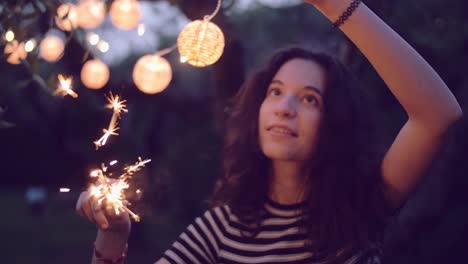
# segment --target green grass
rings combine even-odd
[[[89,263],[92,252],[92,247],[96,232],[94,225],[79,217],[74,210],[75,194],[53,194],[48,203],[44,214],[39,216],[33,215],[25,200],[22,192],[7,192],[3,191],[0,195],[0,205],[3,210],[0,219],[0,228],[2,236],[0,244],[2,251],[2,263],[13,263],[17,264],[30,263],[56,264],[60,263],[77,264]],[[165,250],[185,227],[176,220],[160,214],[157,219],[149,214],[138,227],[134,227],[129,244],[129,255],[127,263],[152,263],[158,259]]]

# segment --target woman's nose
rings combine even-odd
[[[294,98],[284,97],[281,100],[277,101],[275,108],[275,114],[280,117],[286,118],[290,118],[295,116],[297,112],[295,108],[295,103],[293,99]]]

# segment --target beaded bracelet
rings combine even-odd
[[[338,19],[337,21],[333,23],[333,28],[335,28],[339,27],[344,24],[344,23],[352,14],[357,8],[361,2],[361,0],[353,0],[353,1]]]
[[[119,264],[124,262],[122,261],[126,258],[128,249],[128,244],[127,244],[124,251],[120,257],[114,260],[112,260],[108,258],[106,258],[97,250],[95,244],[93,249],[94,253],[95,260],[99,262],[97,263],[112,264]]]

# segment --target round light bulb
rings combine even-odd
[[[94,60],[90,60],[85,63],[81,71],[81,81],[87,88],[92,89],[100,89],[104,87],[107,83],[109,79],[110,73],[108,66],[99,60],[95,59]]]
[[[218,26],[208,20],[196,20],[187,24],[178,37],[177,42],[178,49],[181,56],[181,62],[186,62],[197,67],[205,67],[213,64],[219,60],[224,50],[225,43],[224,34]]]
[[[106,7],[104,2],[100,0],[81,0],[78,5],[77,9],[78,17],[78,25],[85,29],[91,29],[95,28],[102,23],[105,17],[106,11]]]
[[[43,59],[50,62],[54,62],[58,60],[62,57],[64,51],[65,45],[62,39],[58,36],[51,34],[49,34],[41,41],[40,46],[40,54]]]
[[[140,58],[135,65],[133,72],[133,79],[138,89],[144,93],[149,94],[155,94],[161,92],[167,88],[170,83],[172,79],[172,70],[170,65],[168,61],[164,58],[157,55],[146,55]]]
[[[141,15],[139,2],[136,0],[115,0],[112,4],[109,12],[112,21],[115,26],[121,29],[125,30],[129,30],[135,28],[139,24]]]

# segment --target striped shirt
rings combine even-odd
[[[246,229],[237,216],[233,214],[228,205],[213,208],[208,210],[192,224],[180,236],[164,254],[163,258],[170,263],[223,263],[227,264],[252,263],[321,263],[315,260],[311,252],[305,250],[304,245],[306,238],[306,233],[299,229],[300,217],[299,213],[304,204],[282,205],[270,200],[265,205],[267,213],[260,226],[260,232],[254,237],[241,236],[241,231]],[[381,264],[380,250],[374,246],[358,252],[343,264]]]

